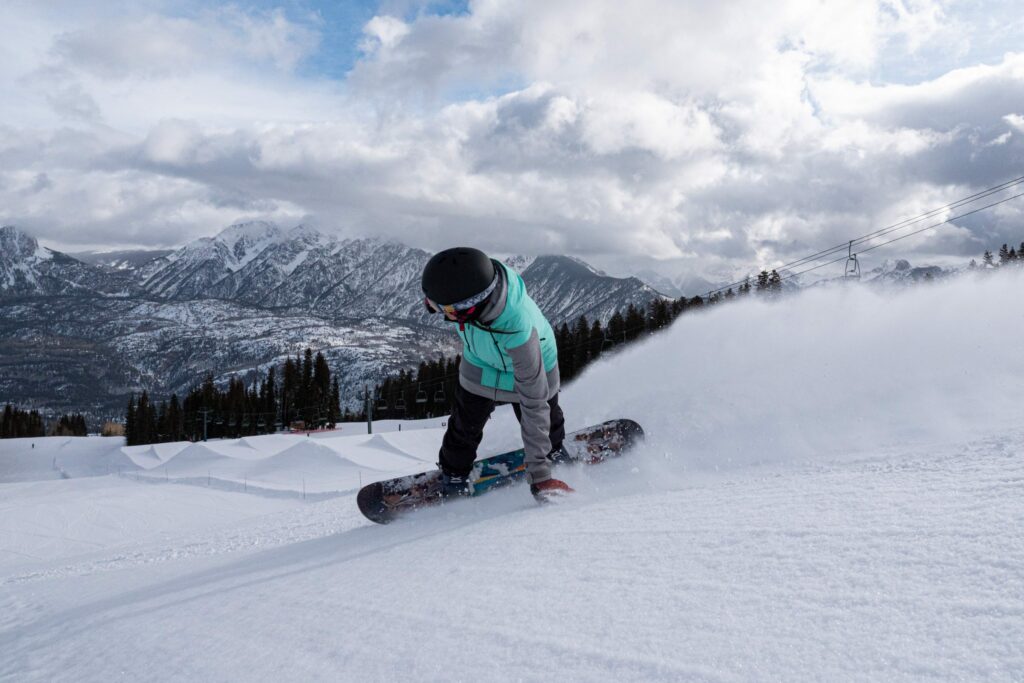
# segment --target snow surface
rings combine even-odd
[[[915,287],[896,295],[855,288],[815,290],[773,303],[752,300],[682,317],[673,328],[593,366],[562,395],[570,428],[621,415],[640,420],[650,436],[642,450],[600,467],[560,470],[579,492],[564,504],[537,508],[523,486],[422,513],[387,527],[368,524],[355,509],[351,481],[426,468],[435,458],[443,427],[436,420],[418,431],[383,423],[375,433],[279,435],[230,441],[125,449],[104,439],[42,440],[26,455],[24,442],[0,444],[0,680],[584,680],[1024,680],[1024,381],[1022,273],[1000,273]],[[517,432],[510,410],[501,408],[489,425],[482,452],[516,446]],[[67,478],[51,468],[58,452]]]

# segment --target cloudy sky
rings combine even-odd
[[[431,250],[462,242],[500,253],[572,252],[613,270],[653,267],[665,273],[692,271],[725,277],[746,268],[778,265],[1024,174],[1024,17],[1017,0],[736,0],[714,4],[698,0],[541,0],[420,3],[409,1],[250,0],[231,3],[147,0],[6,0],[0,4],[0,24],[8,28],[0,45],[0,223],[20,226],[60,249],[174,246],[247,218],[269,217],[289,226],[303,221],[340,234],[389,236]],[[994,245],[1024,240],[1024,197],[876,253],[871,258],[964,259]]]

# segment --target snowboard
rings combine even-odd
[[[439,469],[377,482],[362,487],[357,496],[358,507],[367,518],[378,523],[387,523],[413,510],[440,504],[443,500],[440,493],[442,476]],[[616,419],[567,434],[563,443],[565,453],[552,461],[557,465],[579,463],[591,465],[622,454],[643,438],[644,432],[639,424],[629,419]],[[526,473],[523,448],[477,460],[470,475],[471,495],[475,497],[494,489],[510,485],[524,478]]]

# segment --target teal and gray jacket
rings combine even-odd
[[[523,281],[519,274],[499,262],[494,261],[499,280],[498,286],[479,318],[479,322],[461,326],[459,335],[463,343],[463,361],[460,367],[460,385],[468,392],[497,401],[520,403],[522,416],[521,429],[526,457],[527,477],[532,484],[551,478],[548,456],[552,448],[549,436],[550,424],[550,410],[547,402],[558,393],[560,383],[556,342],[551,326],[536,304],[528,295]]]

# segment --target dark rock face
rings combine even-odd
[[[636,278],[614,278],[601,273],[582,261],[566,256],[539,256],[521,273],[528,291],[548,318],[554,322],[570,321],[584,314],[589,320],[600,319],[606,322],[618,309],[625,309],[630,303],[643,307],[651,300],[662,295]]]

